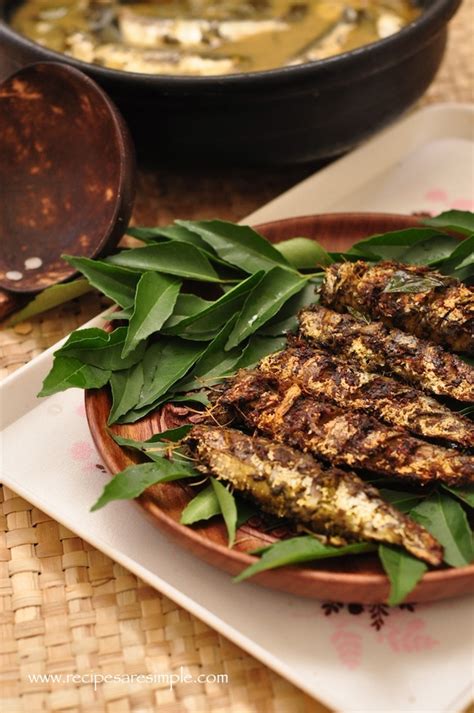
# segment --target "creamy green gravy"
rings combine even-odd
[[[263,70],[323,59],[394,34],[420,14],[420,9],[409,0],[309,0],[305,2],[282,0],[222,0],[216,3],[205,0],[155,0],[151,2],[135,2],[112,0],[26,0],[12,16],[11,25],[22,34],[51,49],[65,53],[77,59],[115,69],[151,74],[198,75],[216,75]]]

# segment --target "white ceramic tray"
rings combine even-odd
[[[452,208],[474,211],[474,106],[457,104],[441,104],[422,109],[389,128],[367,143],[294,187],[245,218],[248,222],[255,224],[277,219],[312,213],[349,211],[370,211],[400,213],[424,211],[436,213]]]
[[[250,582],[234,585],[229,577],[179,549],[154,528],[130,502],[117,502],[91,515],[89,508],[102,489],[104,477],[86,424],[82,392],[73,390],[39,401],[34,397],[50,367],[55,346],[6,379],[0,387],[0,417],[3,483],[31,502],[317,699],[338,711],[437,713],[458,713],[468,704],[472,695],[472,653],[473,633],[472,601],[466,598],[411,608],[343,607],[331,606],[260,588]],[[406,119],[351,155],[337,162],[251,216],[252,222],[305,213],[350,209],[410,212],[414,210],[438,210],[471,198],[472,176],[468,153],[473,151],[472,130],[473,109],[449,106],[426,109]],[[405,204],[400,197],[400,189],[406,190]],[[100,317],[90,324],[101,324]]]

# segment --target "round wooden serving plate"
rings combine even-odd
[[[212,519],[202,525],[187,527],[179,523],[181,512],[197,491],[190,486],[175,483],[151,486],[137,500],[138,504],[159,527],[181,545],[205,561],[231,574],[235,575],[257,559],[246,552],[275,540],[281,534],[272,530],[272,536],[264,532],[257,517],[239,529],[234,549],[227,548],[227,537],[224,525]],[[320,561],[313,566],[287,567],[261,573],[249,581],[280,590],[311,598],[372,604],[386,602],[390,585],[374,554]],[[354,213],[301,217],[278,221],[259,226],[259,231],[271,241],[276,242],[296,236],[306,236],[317,240],[325,247],[333,251],[345,251],[357,240],[378,233],[415,226],[418,222],[417,218],[382,214],[358,214]],[[115,474],[133,463],[140,462],[141,456],[118,446],[109,435],[106,424],[111,404],[108,388],[86,391],[85,403],[90,429],[97,448],[110,472]],[[408,596],[407,601],[432,601],[461,595],[474,590],[474,565],[459,569],[444,569],[427,573],[412,593]],[[113,431],[129,438],[145,440],[169,425],[169,413],[156,412],[136,423],[111,427]],[[247,586],[243,583],[235,586]]]

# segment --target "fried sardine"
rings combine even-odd
[[[382,500],[378,491],[354,474],[334,468],[326,468],[309,456],[286,446],[277,444],[264,438],[248,436],[237,430],[215,426],[193,426],[185,441],[192,454],[198,461],[200,469],[232,484],[235,489],[255,499],[264,511],[296,521],[316,533],[339,536],[352,540],[364,540],[389,543],[402,546],[415,556],[433,565],[442,563],[442,547],[425,529]]]
[[[354,310],[388,325],[445,346],[450,350],[474,355],[474,290],[455,279],[447,277],[426,267],[384,261],[373,265],[362,260],[352,263],[336,263],[327,268],[321,295],[321,303],[338,311]]]
[[[338,313],[319,305],[299,312],[300,333],[313,344],[330,350],[349,359],[369,372],[380,371],[391,373],[413,384],[437,395],[447,396],[464,402],[474,402],[474,369],[460,358],[446,351],[441,347],[394,328],[390,329],[381,322],[364,322],[347,313]]]
[[[348,466],[395,478],[416,480],[422,483],[438,480],[452,484],[474,483],[474,457],[422,441],[399,430],[388,427],[365,413],[343,409],[331,403],[301,395],[301,390],[296,384],[283,391],[279,390],[271,380],[264,377],[257,371],[240,371],[219,399],[224,408],[230,409],[227,413],[227,423],[234,415],[234,421],[259,431],[270,438],[311,453],[336,465]]]
[[[474,422],[451,411],[431,397],[408,385],[386,376],[365,372],[345,360],[311,347],[300,341],[282,351],[264,357],[257,366],[263,375],[273,378],[285,387],[296,384],[308,395],[326,399],[346,408],[364,411],[391,425],[401,427],[426,438],[440,439],[468,447],[474,447]]]

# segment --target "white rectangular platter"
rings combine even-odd
[[[438,213],[451,208],[474,211],[474,106],[457,104],[440,104],[420,110],[386,130],[359,148],[289,190],[247,217],[246,221],[253,224],[300,215],[328,212],[363,211],[406,213],[423,211]]]
[[[263,589],[249,582],[235,586],[228,576],[208,566],[169,542],[130,502],[118,502],[92,514],[88,510],[103,487],[104,477],[85,420],[82,391],[73,390],[39,401],[35,398],[58,344],[4,381],[0,387],[0,417],[3,483],[73,531],[317,699],[338,711],[456,713],[469,703],[472,693],[472,602],[466,598],[431,605],[385,611],[357,607],[329,608],[321,603]],[[472,193],[472,139],[473,109],[448,105],[424,110],[401,122],[349,156],[317,174],[251,216],[248,222],[259,222],[291,215],[348,209],[402,212],[443,209],[445,202],[467,201]],[[90,324],[101,325],[100,317]]]

